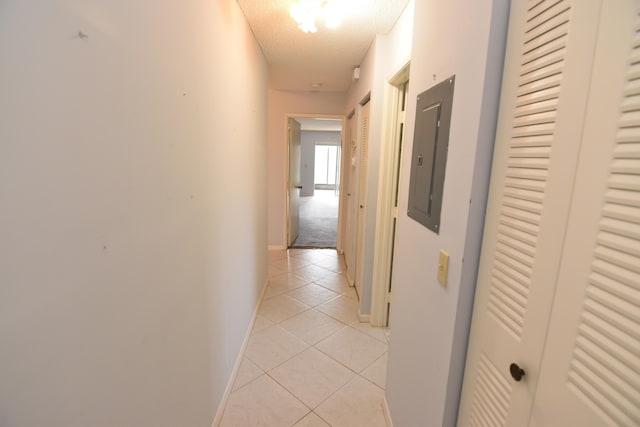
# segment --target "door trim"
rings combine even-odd
[[[396,182],[398,175],[396,169],[400,167],[398,162],[399,150],[399,122],[398,115],[400,111],[399,105],[403,94],[402,85],[409,81],[410,61],[402,66],[388,81],[386,85],[382,132],[383,137],[382,152],[380,158],[380,177],[377,201],[377,216],[373,264],[371,307],[371,314],[370,321],[373,326],[386,326],[388,322],[388,286],[391,279],[393,248],[394,241],[393,224],[394,220],[393,209]]]
[[[290,212],[289,209],[289,194],[288,189],[290,177],[289,143],[288,138],[288,125],[289,119],[302,118],[326,118],[341,119],[342,123],[342,129],[341,133],[342,145],[344,145],[344,131],[346,124],[345,115],[331,114],[297,113],[285,113],[284,122],[284,128],[286,137],[284,154],[285,160],[284,164],[286,165],[283,185],[285,197],[284,198],[284,214],[282,219],[283,223],[283,242],[288,243],[289,233],[288,225]],[[340,180],[340,193],[338,209],[338,224],[336,246],[337,251],[342,252],[342,244],[341,240],[342,228],[342,209],[344,193],[343,188],[344,183],[343,176],[344,171],[341,167]],[[344,150],[342,150],[341,156],[344,156]]]

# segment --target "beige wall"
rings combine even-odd
[[[287,171],[287,163],[286,116],[289,114],[294,116],[310,114],[325,115],[343,115],[345,111],[345,93],[335,93],[289,92],[270,89],[268,97],[269,112],[268,133],[268,244],[272,247],[286,247],[286,241],[286,206],[285,191]]]
[[[400,426],[455,426],[462,379],[479,253],[498,103],[509,4],[507,0],[484,0],[475,2],[424,0],[416,3],[404,153],[402,158],[401,193],[393,274],[393,298],[390,323],[392,328],[386,394],[394,424]],[[406,216],[417,94],[452,75],[456,76],[440,230],[439,236]],[[443,287],[437,280],[438,253],[441,248],[450,254],[447,286]]]
[[[0,426],[26,426],[209,426],[222,396],[266,276],[266,247],[267,65],[235,1],[231,0],[181,2],[77,0],[41,1],[4,0],[0,5],[0,318]]]

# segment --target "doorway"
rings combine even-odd
[[[340,207],[341,168],[342,160],[342,117],[334,116],[328,117],[290,116],[300,125],[299,160],[289,161],[289,176],[299,176],[300,196],[297,204],[289,204],[290,209],[289,217],[296,217],[298,226],[295,238],[291,234],[288,236],[289,248],[337,248],[339,239]],[[298,209],[293,213],[291,209]]]
[[[386,94],[387,103],[385,107],[385,131],[381,164],[381,180],[379,188],[378,220],[376,226],[376,247],[374,263],[374,274],[372,288],[371,317],[371,324],[375,326],[389,326],[389,321],[392,299],[392,283],[394,251],[399,204],[401,158],[404,136],[408,95],[410,64],[408,63],[387,83]]]

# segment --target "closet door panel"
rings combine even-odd
[[[637,1],[629,0],[603,1],[599,31],[599,36],[570,216],[543,360],[530,422],[530,426],[640,426],[640,20]]]
[[[589,86],[597,33],[600,1],[538,0],[512,2],[501,103],[482,251],[458,426],[527,426],[533,400],[562,251],[562,241],[567,223]],[[509,367],[514,362],[526,372],[521,382],[512,378]]]

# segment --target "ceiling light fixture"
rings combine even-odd
[[[327,28],[335,28],[340,25],[343,15],[342,5],[340,0],[298,0],[290,6],[290,15],[296,22],[301,30],[306,33],[310,32],[313,33],[317,32],[316,20],[323,19]]]

